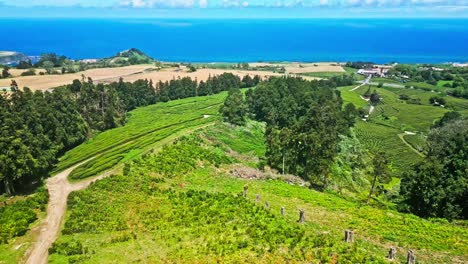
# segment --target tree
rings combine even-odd
[[[376,185],[377,184],[388,183],[391,179],[388,167],[388,160],[384,152],[379,152],[373,156],[373,178],[370,191],[368,196],[367,203],[369,203],[371,198],[375,191]]]
[[[430,104],[435,105],[444,105],[446,104],[446,100],[443,98],[438,96],[434,96],[429,99]]]
[[[188,66],[189,72],[196,72],[197,70],[197,68],[195,66],[191,65]]]
[[[31,64],[31,60],[27,60],[29,61],[20,61],[18,65],[16,67],[19,69],[28,69],[33,67],[32,62]]]
[[[248,90],[246,99],[252,118],[258,121],[266,122],[265,136],[267,149],[266,158],[270,166],[281,170],[284,159],[286,173],[295,174],[309,181],[317,186],[326,187],[330,176],[330,170],[338,151],[339,134],[348,134],[348,128],[342,109],[342,100],[339,93],[332,89],[337,83],[350,81],[346,80],[308,81],[299,78],[283,77],[281,78],[272,78],[267,82],[260,83],[255,90]]]
[[[2,71],[2,78],[7,78],[11,76],[10,72],[9,74],[10,67],[6,66],[5,65]]]
[[[42,66],[46,71],[48,74],[51,74],[54,69],[54,63],[50,61],[45,61],[42,64]]]
[[[447,124],[456,120],[462,119],[462,115],[459,112],[455,111],[452,111],[445,113],[443,117],[439,120],[435,122],[432,128],[439,128],[444,126]]]
[[[350,103],[349,103],[345,106],[344,111],[344,118],[346,119],[348,126],[349,127],[353,127],[356,121],[356,119],[359,115],[359,113],[354,104]]]
[[[240,89],[231,89],[228,94],[223,106],[221,107],[220,111],[223,116],[225,122],[228,122],[232,124],[241,126],[245,124],[245,119],[247,111],[245,102],[244,97]]]
[[[375,106],[375,105],[379,104],[381,100],[381,96],[375,91],[370,95],[370,100],[371,104]]]
[[[401,210],[410,212],[422,217],[443,217],[449,219],[458,219],[456,218],[468,219],[468,205],[466,202],[468,199],[468,119],[458,119],[430,131],[427,141],[428,147],[428,153],[425,159],[421,162],[417,164],[409,171],[403,175],[401,183],[400,193],[402,200],[399,206]]]

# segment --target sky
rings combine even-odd
[[[328,18],[370,18],[374,17],[389,18],[415,18],[419,17],[468,18],[468,0],[0,0],[0,18],[29,17],[61,17],[78,18],[97,17],[160,18]]]

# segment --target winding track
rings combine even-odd
[[[28,252],[26,256],[26,264],[46,264],[48,259],[48,251],[59,235],[64,216],[67,208],[67,198],[71,192],[85,189],[92,183],[98,180],[111,176],[114,170],[112,169],[99,175],[79,182],[71,183],[68,181],[68,177],[73,170],[98,156],[98,154],[63,171],[50,178],[45,182],[49,193],[49,200],[47,208],[47,216],[41,223],[39,226],[39,235],[32,247]],[[186,129],[159,141],[159,144],[165,144],[180,136],[194,132],[196,130],[204,128],[213,125],[214,121],[206,124],[201,125]],[[204,115],[203,118],[207,118],[210,116]]]
[[[43,264],[47,263],[48,255],[48,250],[52,244],[57,239],[66,209],[68,196],[71,192],[81,190],[86,188],[93,182],[111,175],[111,173],[107,172],[101,175],[76,183],[70,183],[68,180],[68,175],[77,167],[90,160],[89,159],[63,171],[53,177],[48,179],[46,185],[49,192],[49,199],[46,218],[42,222],[39,227],[40,229],[40,234],[37,240],[33,245],[32,249],[27,257],[26,264]]]

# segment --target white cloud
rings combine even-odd
[[[358,6],[464,6],[468,5],[468,0],[345,0],[344,3],[345,5]]]
[[[206,0],[199,0],[199,7],[204,8],[208,7],[208,1]]]
[[[130,1],[125,1],[121,3],[121,5],[134,8],[189,8],[194,6],[194,0],[128,0]],[[200,3],[202,3],[202,2],[207,4],[207,0],[201,0]]]

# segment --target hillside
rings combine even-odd
[[[151,63],[155,61],[155,60],[140,50],[135,48],[130,49],[119,52],[114,56],[109,58],[106,58],[99,61],[103,63],[106,64],[128,65],[127,64],[131,65],[142,64]]]
[[[308,183],[293,175],[282,175],[266,166],[265,124],[248,120],[246,127],[237,127],[220,122],[219,109],[228,93],[223,92],[215,95],[182,99],[138,108],[130,112],[125,126],[105,131],[68,152],[61,158],[55,172],[70,171],[70,186],[86,186],[98,175],[113,176],[94,183],[87,189],[71,193],[68,199],[68,210],[57,241],[49,250],[51,263],[74,263],[156,262],[179,263],[248,262],[387,263],[386,256],[390,247],[396,247],[398,262],[404,263],[407,250],[415,250],[419,263],[465,263],[468,259],[466,221],[449,222],[443,219],[425,219],[397,212],[391,197],[398,192],[398,177],[385,186],[386,190],[368,206],[361,197],[369,192],[367,179],[352,184],[360,185],[353,196],[335,189],[321,192],[308,188]],[[399,99],[399,94],[407,92],[418,98],[426,98],[430,92],[408,89],[393,90],[385,88],[371,87],[380,93],[385,103],[377,106],[369,121],[358,121],[353,129],[362,145],[369,151],[385,151],[390,157],[394,176],[398,176],[425,154],[407,146],[423,146],[428,127],[449,110],[424,103],[420,105],[406,103]],[[8,206],[1,207],[0,224],[8,227],[7,232],[0,234],[5,239],[0,246],[0,258],[8,263],[16,263],[23,258],[39,230],[45,230],[36,219],[43,219],[47,195],[43,189],[34,195],[22,198]],[[350,102],[367,109],[367,102],[360,97],[368,87],[350,91],[352,87],[340,87],[345,105]],[[346,243],[342,240],[346,229],[353,229],[356,242]],[[305,212],[305,223],[298,223],[300,209]],[[333,174],[344,174],[346,168],[334,167]],[[467,100],[457,99],[456,107],[464,108]],[[417,135],[401,135],[410,127]],[[245,186],[249,189],[245,198],[242,194]],[[369,177],[367,167],[361,174]]]
[[[465,228],[444,222],[426,220],[387,209],[378,209],[341,198],[333,194],[317,192],[301,186],[302,181],[292,176],[283,177],[271,171],[262,171],[255,168],[258,161],[257,154],[265,153],[264,146],[258,144],[262,139],[263,126],[251,121],[246,128],[236,128],[220,123],[213,127],[208,127],[165,147],[159,152],[146,155],[131,163],[116,176],[100,181],[86,190],[73,194],[69,199],[69,211],[60,237],[51,250],[50,263],[62,263],[68,261],[78,261],[82,263],[147,262],[191,263],[196,262],[300,262],[327,263],[335,261],[342,263],[386,263],[385,257],[390,246],[396,246],[399,263],[404,261],[407,249],[415,250],[419,263],[462,263],[467,261],[467,232]],[[343,241],[343,231],[350,228],[354,230],[357,240],[349,245]],[[299,209],[304,209],[306,218],[305,224],[297,224]],[[248,186],[247,198],[242,197],[244,186]],[[285,215],[281,215],[281,207],[285,207]],[[114,252],[127,252],[118,256]]]
[[[23,54],[18,52],[6,51],[0,51],[0,65],[4,64],[5,65],[12,64],[16,64],[20,62],[21,61],[27,61],[30,59],[25,55]]]

